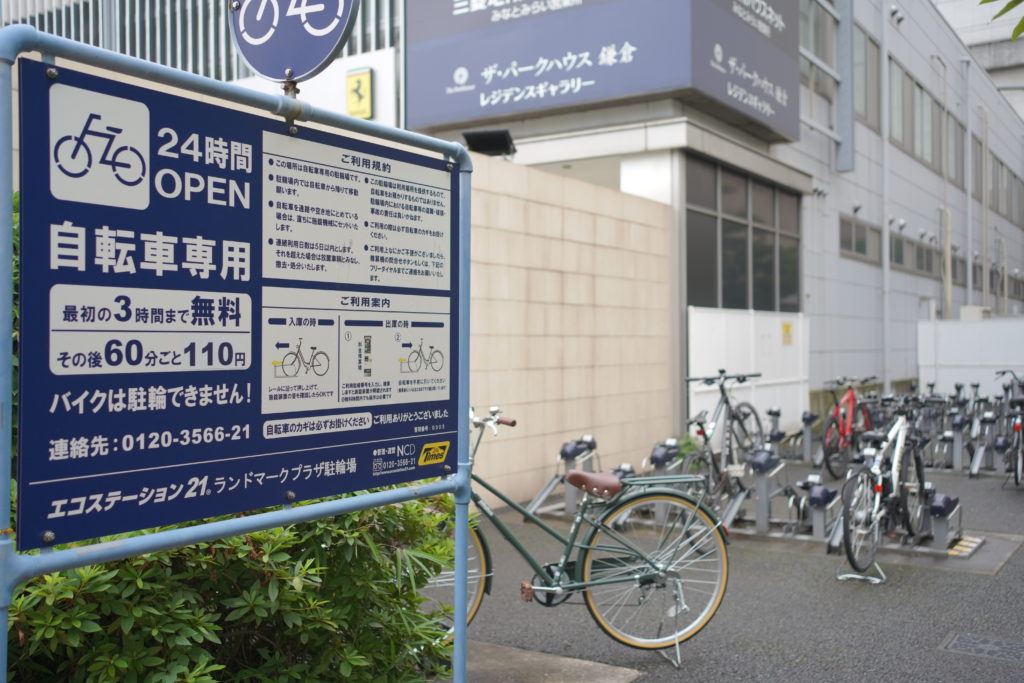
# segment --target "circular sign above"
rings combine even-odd
[[[245,61],[255,72],[268,79],[276,81],[302,81],[315,75],[327,66],[344,45],[352,30],[361,0],[235,0],[231,5],[231,25],[233,39],[237,50]]]

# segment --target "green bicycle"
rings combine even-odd
[[[678,662],[678,645],[698,633],[712,618],[722,602],[728,578],[727,535],[725,528],[704,502],[703,477],[684,475],[621,478],[611,473],[587,473],[573,470],[566,474],[567,483],[583,490],[582,500],[566,535],[561,534],[474,473],[471,479],[556,540],[561,549],[559,562],[541,565],[474,490],[471,498],[482,516],[486,517],[534,570],[532,581],[522,583],[523,597],[552,607],[563,603],[571,596],[581,594],[592,617],[603,631],[618,642],[638,649],[657,650],[675,647]],[[472,621],[492,583],[492,559],[477,518],[471,525],[468,544],[468,621]],[[423,609],[430,610],[453,603],[454,571],[445,571],[420,592],[428,600]],[[515,426],[515,421],[500,416],[500,409],[492,406],[487,417],[472,416],[472,426],[478,430],[470,459],[471,467],[486,427],[497,433],[497,425]],[[685,484],[698,494],[684,493],[671,486]]]

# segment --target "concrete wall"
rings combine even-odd
[[[809,383],[809,326],[804,314],[688,307],[688,375],[693,376],[714,376],[720,369],[727,369],[728,374],[761,373],[760,377],[742,384],[730,383],[730,394],[737,401],[748,401],[756,407],[766,435],[770,430],[770,420],[766,414],[767,409],[774,407],[781,408],[780,428],[787,433],[798,431],[802,428],[801,413],[808,408]],[[711,417],[719,398],[719,388],[691,382],[688,387],[688,403],[691,416],[706,408]]]
[[[605,470],[628,461],[638,466],[653,444],[671,435],[671,392],[669,255],[671,208],[666,205],[506,161],[474,156],[472,215],[471,403],[480,411],[496,403],[520,423],[515,429],[503,429],[497,438],[486,435],[475,470],[517,500],[529,500],[554,472],[560,444],[587,432],[595,435]]]
[[[936,382],[936,392],[951,393],[958,382],[968,386],[975,381],[981,383],[980,393],[992,396],[1002,393],[1002,384],[1010,381],[1009,377],[996,379],[995,374],[997,370],[1011,369],[1024,379],[1024,360],[1021,355],[1021,342],[1024,338],[1024,319],[954,320],[923,321],[917,324],[918,349],[917,355],[922,388],[928,382]]]

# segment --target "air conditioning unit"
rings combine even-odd
[[[965,305],[960,307],[960,320],[977,320],[988,319],[992,317],[992,311],[990,306],[983,306],[971,305],[969,306]]]

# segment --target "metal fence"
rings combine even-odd
[[[0,25],[27,23],[45,32],[160,64],[224,81],[229,81],[251,76],[252,72],[236,54],[231,43],[229,16],[232,0],[3,0],[0,4]],[[397,45],[400,39],[402,0],[363,0],[356,26],[342,54],[348,56]]]

